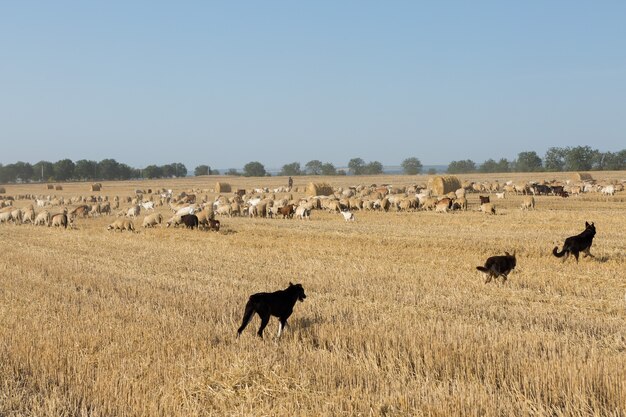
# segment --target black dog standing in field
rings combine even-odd
[[[507,279],[509,273],[516,267],[516,261],[515,252],[511,256],[507,251],[504,256],[493,256],[488,258],[483,266],[477,266],[476,269],[488,275],[487,276],[485,283],[489,283],[494,278],[501,277],[503,278],[502,282],[504,283]]]
[[[585,222],[585,230],[578,235],[569,237],[565,240],[562,251],[558,252],[558,246],[553,249],[553,255],[557,257],[564,257],[563,262],[568,258],[570,254],[573,254],[578,263],[579,257],[579,253],[583,251],[583,258],[588,256],[593,257],[590,253],[590,249],[594,237],[596,233],[595,225],[592,223]]]
[[[246,305],[242,323],[238,331],[238,337],[245,329],[255,312],[261,317],[261,325],[257,333],[259,337],[263,338],[263,330],[267,325],[271,316],[279,317],[279,322],[278,337],[280,337],[283,330],[287,323],[287,320],[293,312],[293,307],[298,300],[303,301],[306,297],[304,290],[301,284],[293,284],[290,282],[288,288],[270,293],[258,293],[251,295]]]

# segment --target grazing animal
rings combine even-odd
[[[161,224],[163,220],[162,214],[158,213],[154,213],[144,217],[142,226],[145,228],[151,227],[155,227],[157,224]]]
[[[218,220],[213,219],[209,218],[208,221],[208,229],[214,231],[219,232],[220,226],[220,221]]]
[[[485,283],[489,283],[494,278],[502,277],[503,284],[507,279],[509,273],[516,267],[516,260],[515,251],[512,256],[506,251],[504,256],[493,256],[488,258],[483,266],[477,266],[476,269],[481,272],[485,273],[487,276]]]
[[[119,230],[123,232],[125,230],[132,232],[136,231],[135,230],[134,224],[132,220],[126,219],[117,219],[117,220],[112,223],[113,224],[108,225],[107,230],[115,230],[113,231]]]
[[[295,213],[295,208],[293,204],[289,204],[279,209],[279,214],[283,215],[283,219],[286,218],[292,218],[294,213]]]
[[[191,229],[198,228],[199,224],[199,220],[197,216],[193,214],[182,215],[181,219],[186,228]]]
[[[559,253],[558,246],[553,249],[553,255],[557,257],[564,257],[563,262],[568,258],[570,254],[573,254],[578,263],[579,257],[579,253],[583,251],[583,258],[588,256],[593,257],[590,253],[590,249],[594,237],[596,233],[596,229],[594,223],[585,222],[585,230],[578,235],[569,237],[564,242],[563,248]]]
[[[480,209],[480,211],[486,214],[491,214],[495,215],[496,214],[496,210],[495,205],[494,205],[491,203],[484,203],[486,204],[481,204]]]
[[[60,213],[52,216],[51,221],[51,226],[56,227],[62,227],[66,229],[67,229],[68,221],[68,217],[66,213]]]
[[[481,206],[483,204],[490,203],[490,197],[488,196],[479,196]]]
[[[497,199],[505,199],[506,197],[506,191],[502,191],[504,192],[497,192],[496,195]]]
[[[353,213],[347,210],[343,211],[341,211],[341,213],[344,218],[346,222],[351,221],[355,221],[355,217]]]
[[[532,209],[534,210],[535,206],[535,200],[533,196],[525,196],[523,200],[521,205],[521,209],[523,210],[527,210]]]
[[[257,333],[259,337],[263,338],[263,331],[267,325],[271,316],[278,317],[279,321],[278,337],[280,337],[282,331],[287,324],[287,319],[291,316],[295,304],[298,300],[303,302],[306,297],[304,290],[301,284],[292,284],[291,281],[286,289],[270,293],[262,292],[251,295],[246,305],[242,323],[237,332],[239,337],[248,324],[255,312],[261,317],[261,324]]]

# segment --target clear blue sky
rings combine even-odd
[[[514,158],[520,151],[535,150],[542,156],[549,146],[590,145],[601,150],[626,149],[626,1],[442,1],[329,1],[304,2],[284,1],[227,2],[115,1],[4,1],[0,9],[0,162],[113,158],[136,167],[180,161],[191,169],[202,162],[214,167],[239,167],[255,159],[269,168],[317,159],[344,166],[352,156],[396,166],[407,156],[417,156],[425,164],[442,164],[461,159]]]

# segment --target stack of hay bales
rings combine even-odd
[[[571,174],[571,179],[575,181],[593,181],[591,174],[583,172],[576,172]]]
[[[231,185],[227,183],[221,182],[217,182],[215,188],[215,192],[218,193],[231,192]]]
[[[63,190],[63,187],[60,185],[56,185],[55,188],[55,190]]]
[[[47,184],[47,188],[48,190],[52,190],[54,189],[54,185],[52,184]]]
[[[428,188],[434,195],[442,196],[455,191],[460,188],[462,188],[462,184],[460,180],[455,176],[436,176],[429,179],[428,184]]]
[[[309,196],[328,196],[334,193],[333,187],[327,183],[318,183],[310,182],[306,189],[306,194]]]
[[[102,185],[99,183],[95,183],[91,185],[91,191],[101,191]]]

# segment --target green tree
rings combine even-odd
[[[322,168],[323,164],[321,161],[317,160],[311,160],[305,164],[305,168],[307,173],[311,175],[320,175],[322,171]]]
[[[528,151],[524,152],[520,152],[517,159],[515,163],[515,170],[518,172],[537,172],[542,170],[542,161],[535,151]]]
[[[297,176],[302,174],[301,167],[299,162],[294,162],[289,164],[283,165],[282,169],[279,175],[288,176]]]
[[[196,176],[209,175],[209,173],[210,169],[208,165],[198,165],[194,170],[194,175]]]
[[[489,159],[485,161],[478,167],[478,171],[482,173],[493,173],[498,172],[499,166],[497,162],[493,159]]]
[[[421,162],[418,158],[414,157],[410,157],[402,161],[401,165],[403,169],[404,174],[409,175],[416,175],[421,173],[423,167]]]
[[[364,173],[370,175],[378,175],[383,173],[383,164],[377,161],[370,161],[364,168]]]
[[[74,177],[82,180],[91,180],[96,178],[97,170],[98,163],[96,161],[88,160],[79,160],[75,162]]]
[[[120,163],[118,167],[118,178],[121,180],[127,180],[132,178],[139,177],[138,171],[123,163]]]
[[[435,175],[437,174],[437,170],[434,168],[429,168],[428,173],[428,175]]]
[[[235,176],[240,176],[241,174],[235,168],[231,168],[226,171],[226,175]]]
[[[599,165],[605,170],[626,170],[626,149],[615,153],[611,152],[607,152],[602,155],[602,159]]]
[[[54,163],[47,161],[40,161],[33,165],[33,174],[31,179],[35,181],[47,181],[54,178]]]
[[[332,176],[337,175],[337,171],[335,166],[331,163],[323,163],[320,169],[320,173],[323,175],[328,176]]]
[[[546,171],[555,172],[562,171],[565,165],[565,156],[568,151],[566,148],[552,147],[546,151],[544,158],[544,167]]]
[[[569,148],[566,154],[564,159],[565,165],[564,167],[566,171],[586,171],[592,169],[594,159],[597,153],[597,151],[588,146],[576,146],[578,147]]]
[[[174,169],[174,175],[177,177],[186,177],[188,172],[187,168],[183,163],[177,162],[179,163],[175,163],[171,164]]]
[[[261,177],[266,175],[266,171],[264,165],[257,161],[253,161],[246,164],[243,169],[243,175],[247,177]]]
[[[476,171],[476,166],[474,161],[468,159],[466,160],[456,161],[452,161],[449,165],[447,171],[448,173],[453,174],[467,173],[471,173]]]
[[[163,177],[162,167],[160,167],[156,165],[149,165],[143,169],[143,177],[151,179],[155,178],[159,178]]]
[[[74,177],[74,172],[75,166],[74,162],[69,159],[58,160],[54,165],[54,176],[56,180],[61,181],[65,181],[70,179]]]
[[[365,165],[365,161],[361,158],[354,158],[350,160],[348,164],[348,168],[351,174],[356,175],[360,175],[364,173]]]
[[[98,163],[97,170],[97,177],[106,180],[114,180],[118,178],[119,172],[119,163],[114,159],[103,159]]]
[[[512,171],[511,170],[511,165],[509,161],[505,158],[501,158],[498,162],[498,168],[496,172],[503,173]]]

